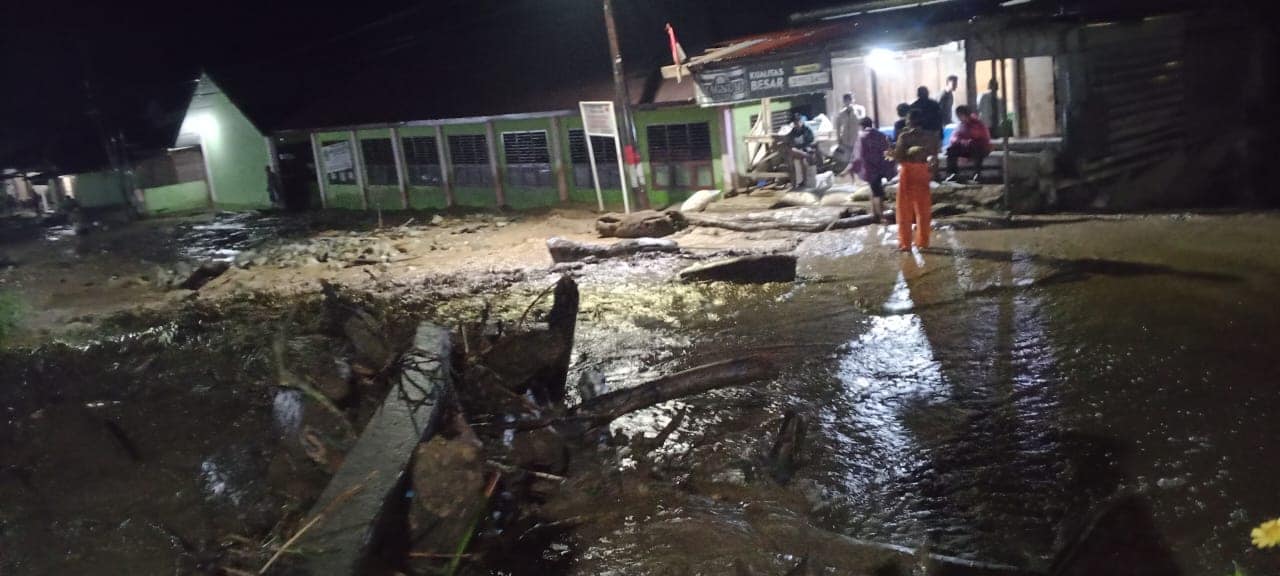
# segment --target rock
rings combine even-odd
[[[341,402],[347,399],[352,391],[351,366],[339,356],[340,344],[323,336],[313,335],[294,338],[286,343],[285,356],[286,367],[294,374],[303,378],[317,390],[335,402]]]
[[[700,212],[705,210],[708,205],[716,200],[721,193],[717,190],[699,190],[683,202],[680,208],[680,212]]]
[[[473,522],[486,505],[483,460],[480,443],[461,437],[450,441],[438,435],[416,448],[412,470],[412,483],[415,493],[409,514],[410,544],[416,550],[451,552],[473,527]]]
[[[355,310],[343,323],[343,333],[351,343],[356,352],[357,358],[363,363],[369,366],[381,368],[391,360],[392,352],[384,339],[382,325],[368,313],[362,310]]]
[[[247,250],[236,255],[234,259],[234,265],[240,268],[248,268],[253,265],[255,258],[257,258],[257,253],[251,250]]]
[[[431,217],[430,222],[429,220],[430,225],[436,226],[440,226],[444,224],[445,220],[441,215],[437,214]]]
[[[784,416],[777,436],[769,454],[769,459],[772,476],[780,484],[785,484],[790,481],[799,462],[799,454],[804,448],[807,423],[807,419],[802,415],[788,409]]]
[[[623,240],[610,245],[600,245],[580,243],[558,237],[554,237],[547,240],[548,249],[554,262],[586,261],[592,258],[596,259],[617,257],[640,253],[657,252],[677,252],[679,248],[677,243],[671,240],[650,238],[643,238]]]
[[[679,273],[680,280],[687,282],[720,281],[743,283],[793,282],[796,276],[796,256],[788,254],[773,254],[771,255],[755,255],[745,256],[695,265],[685,269]]]
[[[560,475],[564,473],[568,466],[569,458],[569,452],[567,444],[563,437],[552,428],[548,427],[519,432],[515,435],[512,445],[512,457],[515,464],[520,468]]]
[[[230,263],[225,261],[210,261],[202,264],[198,267],[186,273],[176,272],[173,280],[178,288],[189,290],[198,290],[210,281],[227,271],[230,267]],[[190,268],[189,264],[186,268]]]
[[[684,228],[684,222],[679,212],[674,211],[660,212],[648,210],[624,214],[609,213],[598,218],[596,224],[596,230],[601,237],[635,238],[656,238],[670,235],[680,228]]]

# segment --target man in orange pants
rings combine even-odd
[[[892,152],[892,157],[899,162],[899,186],[896,204],[896,214],[899,236],[898,248],[902,251],[910,251],[912,243],[912,224],[916,226],[914,244],[919,248],[928,248],[931,220],[931,195],[929,184],[932,179],[931,163],[937,158],[940,146],[940,136],[937,132],[925,130],[920,126],[921,114],[913,109],[908,115],[907,128],[899,137]]]

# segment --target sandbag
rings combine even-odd
[[[792,191],[781,196],[773,207],[815,206],[819,204],[820,199],[818,195],[810,191]]]
[[[720,191],[708,189],[709,190],[700,190],[696,192],[682,203],[680,210],[682,212],[700,212],[705,210],[708,205],[716,200],[720,194]]]

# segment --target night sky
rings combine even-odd
[[[530,100],[520,108],[537,108],[540,93],[608,83],[610,71],[600,0],[447,0],[443,1],[373,0],[331,4],[299,0],[192,2],[4,0],[0,9],[0,64],[5,72],[0,98],[0,167],[55,168],[63,172],[95,168],[105,162],[99,137],[87,111],[96,104],[106,132],[121,133],[136,151],[164,145],[172,136],[195,77],[206,68],[264,130],[316,126],[347,120],[381,121],[452,116],[491,106],[479,113],[511,112],[512,101]],[[790,12],[839,2],[816,0],[615,0],[628,71],[649,71],[669,60],[663,25],[672,21],[688,53],[697,54],[715,40],[786,27]]]

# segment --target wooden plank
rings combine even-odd
[[[403,497],[404,483],[402,477],[418,444],[434,432],[443,404],[451,386],[451,339],[449,330],[427,323],[418,326],[413,348],[404,357],[405,368],[398,384],[393,386],[321,496],[313,506],[309,518],[313,518],[338,497],[358,486],[359,491],[328,511],[327,515],[299,540],[297,547],[307,550],[306,573],[318,576],[349,576],[368,573],[369,554],[376,548],[380,521],[394,499]]]

